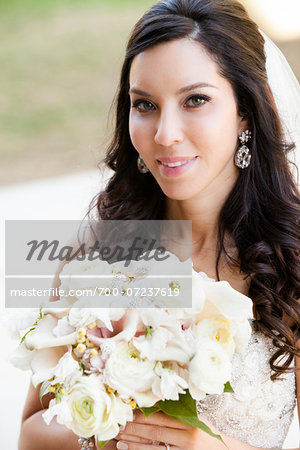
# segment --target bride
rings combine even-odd
[[[97,197],[96,208],[99,219],[193,220],[193,268],[219,280],[227,280],[236,289],[250,297],[254,303],[253,335],[245,355],[235,359],[232,381],[234,393],[208,397],[198,404],[199,417],[221,435],[229,450],[281,448],[290,424],[296,400],[296,380],[298,385],[298,407],[300,403],[300,373],[293,370],[294,364],[300,368],[300,225],[300,197],[289,160],[295,147],[299,114],[299,89],[284,60],[270,41],[262,35],[241,4],[233,0],[163,0],[152,7],[136,24],[128,43],[118,95],[115,133],[105,161],[114,173],[105,190]],[[107,443],[105,449],[147,450],[156,445],[158,449],[223,449],[224,445],[198,429],[184,425],[162,414],[153,414],[146,420],[138,412],[133,423],[128,423],[115,440]],[[77,438],[59,425],[44,425],[37,393],[31,388],[25,407],[19,449],[78,449]],[[287,83],[278,90],[270,71],[276,75],[285,70]],[[269,70],[267,74],[265,50],[267,54]],[[295,93],[288,97],[293,88]]]

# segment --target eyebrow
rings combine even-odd
[[[180,95],[180,94],[188,92],[198,88],[209,87],[217,89],[217,87],[208,83],[204,82],[198,82],[200,83],[195,83],[184,87],[180,89],[176,92],[176,95]],[[138,95],[145,96],[150,98],[154,97],[151,94],[147,92],[133,87],[134,88],[130,88],[129,93],[129,94],[134,93]]]

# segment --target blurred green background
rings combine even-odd
[[[103,156],[111,131],[107,118],[110,106],[117,87],[122,59],[128,35],[137,18],[152,4],[152,0],[0,0],[0,161],[0,184],[4,185],[94,168]],[[299,60],[300,40],[279,43],[299,78],[300,74]]]

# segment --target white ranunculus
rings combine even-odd
[[[228,355],[231,358],[235,350],[235,342],[233,336],[233,332],[232,325],[230,321],[224,318],[218,319],[205,319],[200,321],[195,327],[194,332],[197,337],[206,338],[219,343],[221,345]]]
[[[188,387],[188,383],[173,370],[168,368],[164,368],[161,363],[158,363],[155,368],[156,377],[152,387],[152,391],[156,395],[163,400],[179,400],[179,394],[183,394]]]
[[[137,350],[132,346],[126,342],[118,342],[112,352],[106,363],[104,371],[104,378],[106,383],[112,388],[117,390],[120,395],[124,398],[132,397],[140,407],[147,407],[152,406],[160,399],[152,393],[152,386],[156,376],[154,372],[155,363],[150,361],[141,359]]]
[[[189,387],[192,397],[197,400],[200,400],[204,398],[206,394],[221,394],[224,390],[224,384],[230,380],[231,372],[231,364],[230,359],[219,343],[206,339],[198,339],[198,347],[195,355],[189,365]]]
[[[113,394],[108,394],[105,389],[99,377],[93,374],[89,376],[82,376],[73,380],[67,394],[63,395],[61,402],[56,404],[54,399],[50,403],[49,408],[47,412],[43,414],[45,421],[49,424],[53,417],[57,414],[57,422],[66,426],[79,436],[87,438],[96,435],[99,441],[104,441],[112,439],[119,433],[119,425],[125,425],[127,421],[132,421],[133,417],[131,405],[125,403]]]

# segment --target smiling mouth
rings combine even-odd
[[[170,162],[166,162],[158,160],[159,163],[164,166],[172,168],[177,167],[183,166],[184,165],[190,162],[194,159],[198,157],[197,156],[195,157],[184,161]]]

